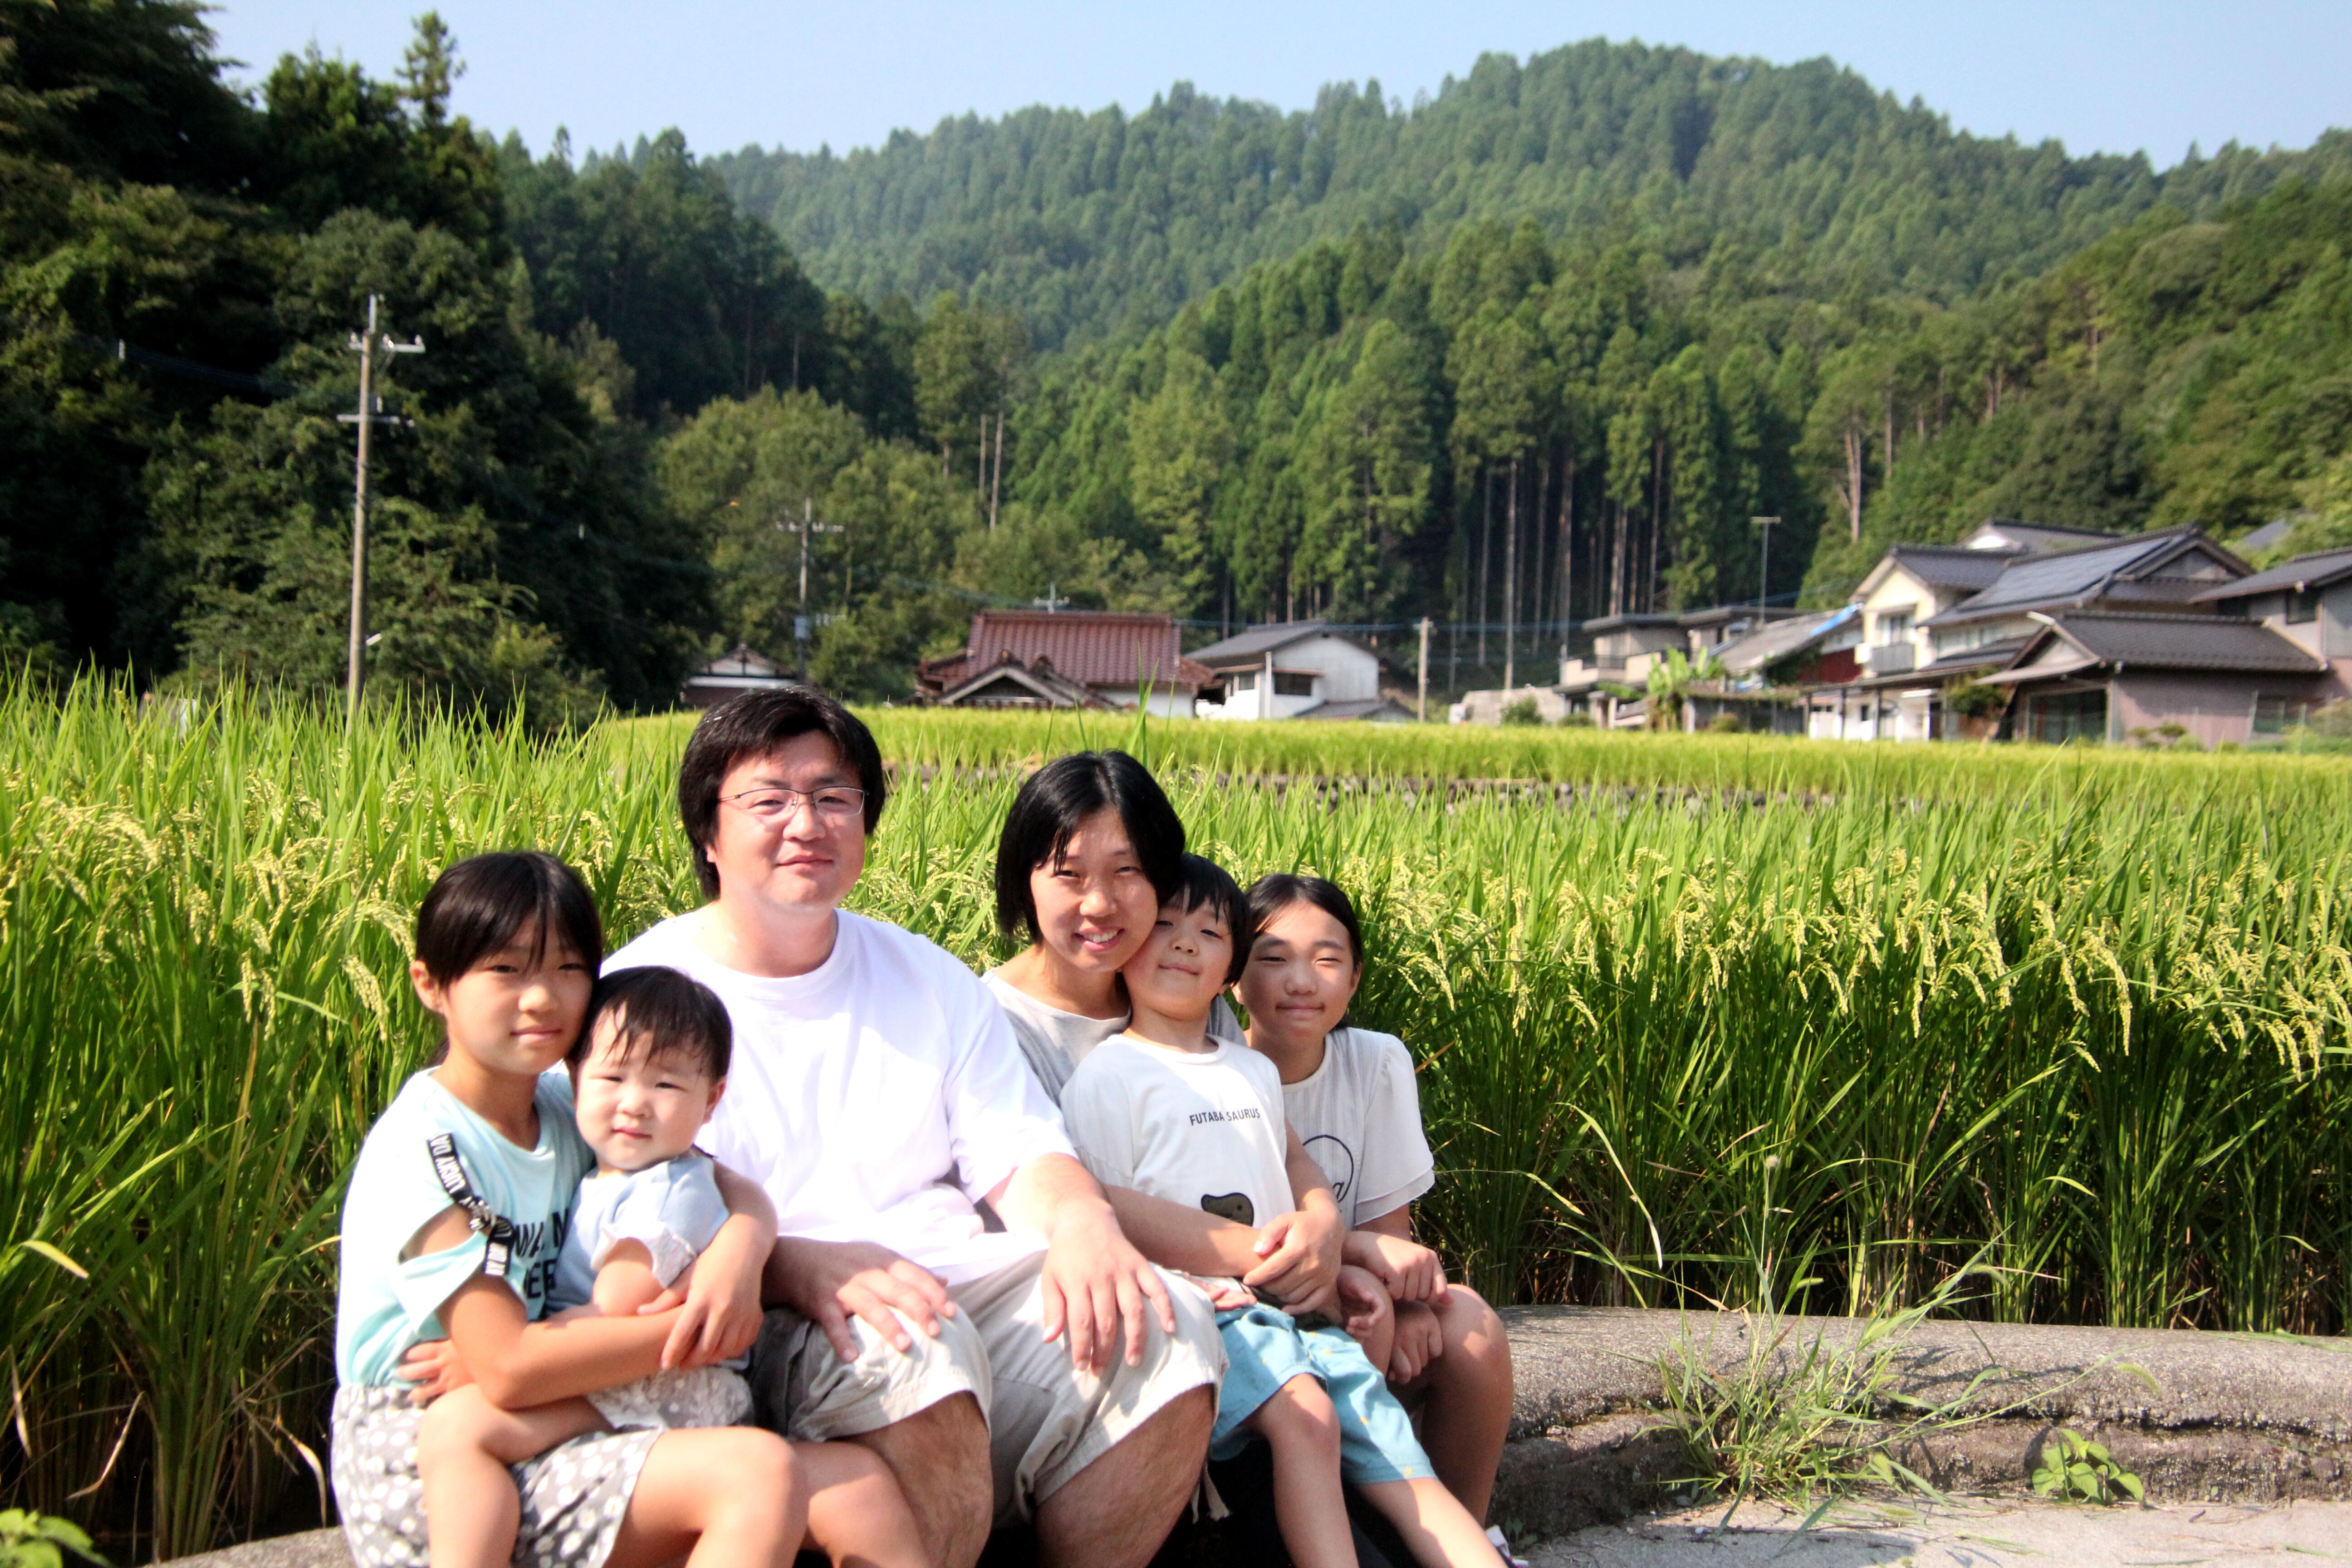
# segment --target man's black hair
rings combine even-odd
[[[570,950],[593,973],[604,956],[604,935],[594,898],[574,870],[554,856],[536,851],[485,853],[458,862],[441,872],[421,903],[416,919],[415,953],[436,984],[451,984],[485,959],[530,936],[534,962],[542,957],[551,942]]]
[[[1278,912],[1295,903],[1307,903],[1333,917],[1346,931],[1354,965],[1360,971],[1364,958],[1364,944],[1360,921],[1349,898],[1337,884],[1322,878],[1287,873],[1272,873],[1259,879],[1248,890],[1247,898],[1255,931],[1262,932]]]
[[[1139,863],[1160,900],[1165,902],[1178,888],[1186,838],[1182,824],[1151,773],[1132,756],[1116,750],[1066,754],[1046,764],[1024,782],[1007,816],[1000,838],[994,875],[998,926],[1009,936],[1025,931],[1032,943],[1042,941],[1030,878],[1038,867],[1058,859],[1084,820],[1107,809],[1115,813],[1125,827]]]
[[[1225,925],[1232,943],[1225,984],[1236,983],[1245,970],[1256,927],[1250,902],[1234,878],[1213,861],[1190,853],[1181,856],[1178,887],[1162,897],[1162,905],[1176,904],[1188,913],[1206,905]]]
[[[676,969],[656,965],[625,970],[599,981],[590,1006],[587,1024],[566,1058],[576,1068],[585,1063],[591,1052],[598,1023],[607,1015],[614,1015],[615,1039],[620,1061],[628,1062],[642,1055],[683,1058],[696,1063],[714,1079],[726,1078],[731,1060],[732,1023],[722,1001],[711,989]]]
[[[887,782],[879,750],[866,726],[832,697],[807,686],[790,685],[776,689],[745,692],[709,710],[692,733],[680,765],[677,793],[683,825],[705,897],[718,897],[720,879],[709,853],[716,830],[719,790],[729,773],[743,760],[769,756],[800,735],[815,732],[826,734],[864,792],[864,830],[869,837],[878,824],[887,797]]]

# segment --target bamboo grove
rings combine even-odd
[[[1804,773],[1801,752],[1690,737],[1676,751],[1636,740],[1609,763],[1559,736],[1544,776],[1596,787],[1525,801],[1234,786],[1237,774],[1312,774],[1345,758],[1278,726],[1244,759],[1206,727],[945,726],[876,715],[900,774],[857,905],[929,933],[977,964],[1002,951],[988,915],[991,856],[1022,765],[1077,743],[1124,743],[1155,761],[1201,848],[1243,874],[1309,867],[1343,879],[1363,903],[1372,950],[1358,1016],[1411,1044],[1443,1177],[1421,1215],[1457,1271],[1499,1300],[1877,1310],[1912,1301],[1972,1259],[1995,1270],[1965,1310],[2000,1319],[2341,1333],[2352,1310],[2346,1049],[2352,1045],[2352,867],[2344,849],[2352,768],[2336,757],[1978,755],[1940,779],[1927,763]],[[0,1087],[0,1134],[22,1153],[0,1178],[0,1312],[22,1419],[0,1443],[25,1501],[91,1518],[121,1547],[171,1555],[254,1527],[316,1517],[340,1178],[366,1126],[433,1044],[403,976],[414,903],[441,865],[487,847],[544,846],[583,868],[617,940],[695,898],[672,811],[678,722],[606,723],[562,741],[415,711],[342,723],[296,703],[149,704],[87,681],[57,704],[19,691],[0,704],[0,1022],[17,1068]],[[1508,751],[1415,760],[1420,776],[1532,774]]]

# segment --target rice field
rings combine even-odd
[[[857,905],[988,961],[991,855],[1021,761],[1089,743],[1138,748],[1162,772],[1199,847],[1242,874],[1310,868],[1341,879],[1364,906],[1372,952],[1357,1016],[1409,1041],[1444,1175],[1422,1218],[1463,1275],[1498,1300],[1753,1304],[1860,1312],[1916,1301],[1971,1260],[1993,1270],[1966,1310],[1993,1318],[2342,1333],[2351,1312],[2352,764],[2339,759],[1840,746],[1712,738],[1434,732],[1339,734],[1305,726],[1109,725],[885,711],[872,717],[894,760],[975,772],[902,788],[885,816]],[[0,700],[0,1022],[15,1069],[0,1079],[0,1133],[23,1153],[0,1177],[0,1320],[15,1408],[0,1454],[9,1500],[89,1521],[118,1561],[167,1555],[317,1514],[340,1177],[371,1120],[434,1043],[403,978],[413,906],[440,866],[484,847],[542,846],[583,868],[618,941],[695,899],[671,801],[682,721],[635,721],[559,741],[397,713],[359,726],[231,695],[215,707],[143,713],[126,694],[82,685],[59,706],[19,694]],[[1236,789],[1223,775],[1347,772],[1410,777],[1529,778],[1607,786],[1539,805]]]

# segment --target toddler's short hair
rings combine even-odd
[[[625,970],[600,980],[592,998],[588,1019],[567,1058],[575,1068],[584,1064],[592,1052],[597,1024],[608,1014],[614,1015],[614,1038],[620,1059],[627,1063],[641,1054],[680,1057],[692,1061],[714,1079],[726,1078],[731,1060],[731,1023],[722,1000],[707,986],[674,968],[649,966]]]
[[[1234,984],[1244,972],[1255,932],[1255,923],[1248,901],[1234,879],[1221,867],[1202,856],[1187,853],[1181,858],[1177,887],[1163,899],[1163,902],[1177,905],[1188,913],[1205,905],[1228,926],[1232,952],[1225,984]]]

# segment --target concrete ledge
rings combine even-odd
[[[2020,1405],[2021,1412],[1916,1444],[1901,1459],[1948,1490],[2020,1494],[2051,1428],[2062,1424],[2106,1442],[2121,1465],[2142,1477],[2153,1500],[2260,1502],[2352,1498],[2352,1342],[2182,1332],[1933,1322],[1919,1325],[1900,1342],[1895,1368],[1899,1393],[1937,1404],[1955,1400],[1979,1373],[1985,1379],[1961,1408],[1983,1412]],[[1517,1371],[1517,1404],[1493,1513],[1518,1539],[1562,1534],[1655,1505],[1686,1466],[1676,1441],[1660,1427],[1661,1364],[1685,1338],[1718,1368],[1744,1363],[1754,1322],[1738,1315],[1559,1307],[1507,1309]],[[181,1568],[351,1568],[339,1531],[320,1530],[181,1561]],[[1865,1328],[1855,1319],[1785,1320],[1778,1357],[1791,1364],[1815,1338],[1850,1347]]]
[[[1899,1458],[1945,1489],[2021,1494],[2050,1431],[2061,1424],[2104,1442],[2158,1500],[2261,1502],[2352,1497],[2352,1342],[2195,1332],[1923,1322],[1899,1341],[1893,1368],[1896,1393],[1974,1414],[2016,1407],[2015,1413],[1916,1443]],[[1718,1370],[1744,1363],[1757,1322],[1738,1315],[1590,1308],[1507,1309],[1518,1387],[1512,1437],[1498,1482],[1494,1516],[1517,1533],[1544,1537],[1616,1520],[1656,1502],[1686,1464],[1655,1416],[1664,1393],[1658,1367],[1685,1340]],[[1814,1341],[1851,1348],[1866,1326],[1855,1319],[1783,1320],[1777,1363],[1790,1369]]]

